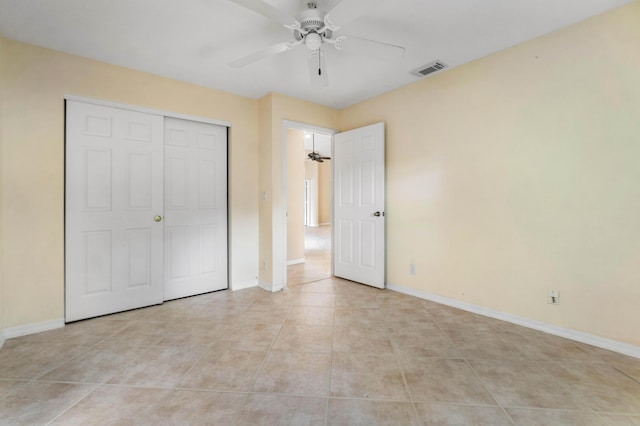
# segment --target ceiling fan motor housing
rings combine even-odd
[[[324,17],[324,13],[320,9],[310,8],[301,13],[299,17],[300,27],[293,30],[294,38],[299,41],[305,38],[305,45],[311,50],[317,50],[324,39],[331,37],[331,30],[325,28]],[[319,38],[313,35],[313,34],[317,34]],[[309,38],[306,36],[312,36]]]
[[[295,42],[281,42],[245,56],[228,64],[232,67],[237,68],[256,62],[265,58],[286,52],[303,44],[308,50],[307,62],[313,88],[322,88],[328,85],[326,69],[326,64],[323,58],[323,45],[330,44],[337,50],[342,50],[345,45],[345,40],[351,40],[350,49],[372,56],[378,56],[384,59],[399,59],[403,57],[405,49],[402,47],[363,38],[342,36],[333,38],[334,33],[347,23],[366,13],[380,2],[389,0],[341,0],[334,4],[334,0],[300,0],[303,11],[293,16],[286,10],[281,10],[262,0],[229,0],[279,23],[291,31]]]

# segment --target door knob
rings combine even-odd
[[[377,211],[372,214],[376,217],[378,217],[382,216],[382,213],[378,211]]]
[[[162,219],[163,218],[159,215],[155,215],[157,216],[154,216],[154,221],[156,222],[160,222]]]

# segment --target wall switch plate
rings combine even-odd
[[[559,291],[555,290],[549,290],[548,293],[548,303],[551,304],[559,304]]]
[[[411,263],[409,266],[409,272],[410,274],[415,276],[416,274],[416,268],[415,264]]]

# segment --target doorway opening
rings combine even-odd
[[[299,125],[301,126],[286,126],[284,146],[285,150],[285,175],[286,241],[287,286],[293,286],[332,277],[332,167],[332,131]],[[322,161],[313,160],[309,154],[318,153]]]

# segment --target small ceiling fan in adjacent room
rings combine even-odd
[[[404,56],[405,48],[382,42],[346,35],[342,35],[335,37],[334,33],[338,31],[346,24],[365,14],[377,5],[387,0],[343,0],[329,11],[323,11],[319,6],[323,0],[302,0],[303,8],[295,17],[260,0],[229,0],[266,17],[275,20],[292,31],[292,40],[279,43],[257,51],[233,61],[228,64],[236,69],[271,56],[288,51],[303,44],[309,52],[308,63],[312,87],[324,87],[328,85],[326,58],[322,49],[328,44],[332,45],[335,49],[349,53],[358,53],[376,57],[387,60],[399,60]]]
[[[318,163],[323,163],[325,159],[326,160],[330,160],[331,158],[332,157],[323,156],[318,152],[315,151],[315,134],[312,134],[312,152],[308,154],[308,158],[313,161],[320,162]]]

